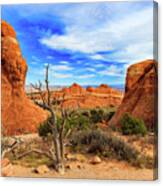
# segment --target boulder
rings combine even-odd
[[[10,162],[9,160],[5,159],[3,160],[2,161],[2,168],[1,172],[2,176],[6,177],[11,176],[12,176],[14,171],[13,166]]]
[[[14,31],[13,27],[6,22],[2,20],[1,33],[1,52],[2,56],[1,59],[2,75],[1,79],[2,85],[1,84],[2,90],[2,121],[3,133],[6,135],[15,135],[30,132],[36,132],[38,125],[47,118],[47,113],[39,107],[34,104],[31,100],[27,98],[25,91],[25,81],[27,70],[27,64],[25,60],[22,55],[18,40],[17,40],[15,31]]]
[[[93,164],[98,164],[102,162],[101,158],[99,156],[95,156],[91,158],[90,163]]]
[[[4,167],[6,167],[9,163],[10,165],[10,160],[7,158],[5,158],[1,160],[1,166]]]
[[[35,173],[42,174],[48,173],[50,170],[46,165],[41,165],[39,166],[35,169],[34,170]]]

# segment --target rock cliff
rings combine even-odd
[[[31,132],[35,132],[40,122],[46,119],[47,113],[43,110],[34,104],[31,100],[27,98],[25,91],[25,81],[27,70],[27,65],[25,60],[22,56],[19,44],[16,38],[16,34],[14,30],[11,25],[2,20],[1,33],[1,50],[2,58],[1,56],[2,78],[2,117],[2,124],[3,128],[2,129],[4,134],[9,135],[14,135]]]
[[[143,119],[147,127],[152,128],[156,125],[157,125],[157,82],[158,84],[157,75],[157,62],[153,60],[148,60],[141,62],[130,66],[127,71],[126,82],[125,90],[125,94],[121,104],[109,124],[113,124],[118,125],[121,117],[122,117],[125,112],[127,112],[136,117],[139,118]]]

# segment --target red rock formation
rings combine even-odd
[[[86,90],[76,83],[73,83],[70,87],[66,88],[63,89],[63,92],[67,95],[81,95],[86,93]]]
[[[25,133],[30,132],[35,132],[40,122],[46,119],[47,113],[37,106],[30,100],[26,96],[24,88],[25,84],[25,80],[27,69],[27,65],[25,60],[22,56],[19,44],[16,38],[16,34],[13,28],[9,24],[4,21],[2,21],[1,33],[2,39],[1,45],[2,55],[2,111],[2,115],[3,133],[8,135],[12,135]]]
[[[120,91],[113,89],[107,85],[105,85],[103,84],[96,88],[90,87],[89,87],[86,89],[83,88],[79,85],[75,83],[73,85],[68,88],[63,89],[64,94],[65,94],[63,106],[67,108],[78,108],[76,107],[85,108],[92,108],[101,107],[118,106],[121,102],[123,94]]]
[[[147,127],[151,128],[155,125],[157,125],[157,62],[153,60],[148,60],[132,65],[128,68],[126,80],[125,96],[124,96],[123,100],[116,113],[110,122],[110,124],[115,124],[115,125],[119,124],[120,119],[123,115],[126,111],[127,112],[136,117],[139,118],[143,119]]]
[[[118,91],[120,90],[114,89],[105,84],[101,84],[99,87],[95,88],[94,92],[96,93],[105,94],[109,94],[113,96],[114,98],[115,94],[117,96],[122,96],[122,92]]]
[[[89,86],[86,88],[86,91],[90,92],[94,92],[95,89],[93,87]]]

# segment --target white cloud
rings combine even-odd
[[[96,54],[89,57],[96,60],[104,60],[104,57],[102,55]]]
[[[77,51],[90,54],[92,58],[100,59],[105,58],[105,60],[128,60],[132,62],[140,59],[153,58],[152,54],[153,30],[153,12],[152,5],[150,8],[149,6],[143,8],[138,11],[137,9],[132,11],[129,10],[125,13],[120,9],[123,14],[119,14],[118,20],[114,16],[110,17],[113,19],[106,18],[104,23],[99,26],[99,22],[94,29],[87,29],[87,31],[83,31],[82,26],[78,23],[74,23],[67,26],[66,31],[67,31],[65,35],[52,35],[49,37],[45,37],[40,40],[41,43],[51,48],[60,50],[65,49],[73,51]],[[95,54],[100,51],[109,51],[112,50],[116,50],[115,54],[106,55],[102,56]]]
[[[80,75],[75,78],[82,79],[92,78],[96,76],[93,74],[87,74],[85,75]]]
[[[99,68],[106,66],[105,65],[101,63],[102,64],[98,63],[100,64],[93,64],[94,67]]]
[[[37,61],[35,62],[40,62],[40,59],[37,57],[36,56],[32,56],[32,60]]]
[[[111,66],[107,68],[104,70],[98,72],[100,75],[105,76],[113,76],[120,77],[124,76],[123,70],[121,66],[121,68],[114,65],[111,65]]]
[[[35,61],[30,61],[30,64],[35,65],[37,65],[39,63]]]
[[[73,69],[74,68],[67,65],[52,65],[51,68],[52,70],[57,71],[63,71],[61,70],[65,71],[68,71]]]
[[[83,62],[79,60],[75,62],[78,64],[81,64]]]
[[[47,56],[47,59],[53,59],[53,56],[49,56],[51,55]]]
[[[44,63],[45,68],[48,64],[49,66],[49,63]]]
[[[67,78],[71,78],[73,76],[70,74],[66,74],[58,73],[54,73],[54,77],[57,78],[61,78],[62,79]]]
[[[67,61],[60,61],[60,64],[64,64],[68,65],[70,63]]]
[[[95,69],[90,67],[88,67],[86,68],[84,69],[91,72],[95,72],[97,70]]]

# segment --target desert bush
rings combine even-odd
[[[76,114],[72,115],[69,119],[66,120],[65,130],[64,128],[65,132],[65,133],[69,130],[75,129],[78,130],[84,130],[89,128],[90,126],[90,122],[89,117],[86,116],[82,114],[78,114],[74,115]],[[49,136],[47,135],[52,133],[50,125],[50,121],[51,119],[50,116],[47,120],[40,124],[40,127],[39,125],[38,130],[39,136],[44,137],[45,137]],[[57,122],[56,124],[58,129],[59,129],[61,125],[62,119],[61,117],[57,117]]]
[[[120,120],[121,128],[121,130],[124,135],[139,134],[143,135],[143,136],[147,133],[147,129],[146,128],[143,120],[136,118],[132,116],[128,113],[125,113]]]
[[[84,111],[81,113],[83,116],[90,117],[90,112],[88,111]]]
[[[47,120],[46,119],[43,123],[42,122],[38,128],[38,130],[39,136],[43,137],[47,137],[49,133],[50,135],[52,132],[51,131],[50,122],[51,118],[49,116]]]
[[[132,163],[132,165],[133,165],[140,168],[144,168],[153,169],[155,165],[155,162],[153,158],[148,156],[142,156],[144,155],[140,156],[134,161],[130,163]]]
[[[138,156],[139,153],[135,149],[131,147],[126,143],[120,139],[114,136],[108,136],[103,132],[99,130],[95,130],[91,131],[86,131],[78,133],[76,136],[74,136],[71,142],[73,146],[74,146],[86,145],[88,147],[82,149],[88,149],[86,150],[90,153],[98,153],[103,156],[109,156],[117,158],[119,160],[125,160],[130,162],[136,160]]]
[[[107,122],[112,118],[115,113],[115,111],[110,111],[112,112],[108,112],[104,114],[103,120],[105,120]]]
[[[94,109],[90,111],[90,118],[92,123],[97,123],[102,121],[104,116],[104,111],[101,109],[95,110],[97,109]]]
[[[88,129],[90,126],[90,121],[88,117],[84,115],[80,114],[77,114],[79,115],[76,115],[70,118],[69,119],[67,122],[67,126],[66,124],[67,129],[69,128],[73,129],[80,130]]]

